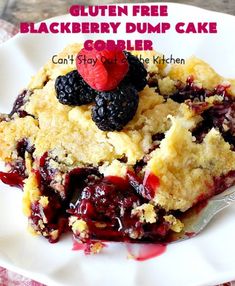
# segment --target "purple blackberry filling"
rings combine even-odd
[[[9,115],[11,117],[15,114],[16,114],[20,117],[24,117],[28,115],[29,115],[24,109],[23,111],[23,107],[29,99],[29,98],[32,94],[33,93],[29,90],[23,90],[22,93],[19,94],[15,102],[14,103],[13,108]]]
[[[27,152],[31,155],[32,155],[34,151],[34,147],[30,145],[30,144],[27,139],[22,139],[24,140],[19,141],[16,147],[17,154],[17,158],[16,160],[12,162],[7,164],[7,166],[9,170],[8,172],[0,172],[0,178],[4,183],[14,187],[23,188],[23,183],[24,179],[28,176],[26,171],[25,160],[25,153]]]
[[[203,120],[198,125],[191,133],[196,137],[196,142],[201,143],[208,132],[213,128],[218,129],[226,142],[228,142],[231,146],[232,151],[235,145],[235,103],[232,97],[228,93],[227,91],[229,87],[228,85],[220,85],[216,87],[212,92],[196,85],[195,84],[192,77],[189,77],[184,87],[180,82],[177,87],[178,91],[170,97],[175,101],[181,103],[185,103],[192,109],[194,113],[202,116]],[[222,101],[214,102],[213,106],[209,107],[209,104],[205,100],[205,99],[215,95],[222,96]]]
[[[231,96],[228,94],[227,89],[230,87],[227,85],[220,85],[216,87],[213,91],[208,90],[195,84],[194,79],[191,75],[187,80],[185,85],[179,81],[176,85],[177,90],[174,94],[170,96],[171,99],[179,103],[182,103],[186,101],[196,103],[194,104],[205,102],[205,99],[209,97],[214,95],[218,95],[223,96],[224,100],[224,101],[231,100]]]

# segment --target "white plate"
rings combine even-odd
[[[63,237],[59,243],[51,245],[44,239],[40,237],[32,237],[26,230],[26,220],[21,213],[21,192],[0,184],[0,265],[1,265],[49,285],[68,285],[139,286],[143,285],[168,286],[186,286],[213,285],[235,279],[235,205],[231,206],[218,215],[203,233],[197,237],[184,242],[169,245],[165,253],[153,259],[143,262],[137,262],[126,258],[128,253],[122,244],[112,244],[107,247],[102,254],[95,256],[84,256],[80,251],[72,251],[72,241],[71,236]],[[235,59],[234,55],[235,45],[234,29],[235,23],[235,17],[223,14],[212,12],[189,6],[174,4],[168,4],[170,16],[166,19],[173,24],[180,21],[218,21],[218,34],[194,35],[187,34],[181,35],[171,32],[166,35],[150,36],[154,41],[155,49],[168,55],[172,54],[176,57],[187,57],[195,54],[210,63],[221,74],[228,77],[235,77]],[[0,85],[1,89],[0,100],[0,112],[8,112],[19,90],[27,85],[31,76],[54,54],[71,42],[81,42],[86,37],[79,35],[19,35],[0,47]],[[56,18],[57,21],[68,21],[75,20],[68,16]],[[121,34],[114,37],[122,39],[125,35]],[[148,20],[158,22],[157,18]],[[126,21],[125,16],[121,20]]]

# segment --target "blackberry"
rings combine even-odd
[[[133,118],[137,110],[139,99],[136,89],[130,85],[126,85],[122,84],[116,89],[112,91],[106,92],[101,92],[96,96],[95,101],[96,105],[92,109],[92,118],[98,127],[100,129],[104,131],[113,131],[117,130],[118,131],[122,130],[125,125]]]
[[[129,83],[133,84],[137,91],[141,91],[146,85],[147,83],[147,78],[146,80],[147,74],[147,72],[142,62],[135,56],[130,53],[131,52],[124,51],[125,54],[128,62],[129,64],[129,70],[126,76],[123,81],[127,83],[129,82]]]
[[[86,104],[93,102],[96,94],[95,90],[90,87],[83,79],[79,73],[78,74],[77,70],[73,70],[65,75],[66,76],[58,76],[55,82],[55,87],[57,95],[59,102],[65,105],[76,106],[78,106]]]

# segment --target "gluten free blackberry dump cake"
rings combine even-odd
[[[23,210],[29,221],[30,228],[34,233],[41,234],[51,242],[57,242],[62,233],[72,231],[76,239],[88,245],[91,252],[98,252],[103,245],[98,241],[165,242],[171,232],[180,232],[184,227],[180,219],[181,215],[196,204],[224,190],[235,183],[235,80],[226,80],[217,74],[208,64],[194,57],[190,58],[185,65],[173,65],[167,73],[165,64],[151,64],[144,66],[135,56],[136,52],[131,53],[124,51],[86,51],[78,44],[71,44],[59,56],[64,59],[69,55],[90,57],[97,60],[96,65],[63,65],[56,65],[50,61],[33,77],[28,87],[18,97],[9,115],[0,115],[0,157],[6,164],[6,172],[0,172],[0,177],[3,182],[23,189]],[[151,58],[154,52],[144,52],[141,56]]]

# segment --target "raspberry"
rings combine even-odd
[[[76,106],[78,106],[86,104],[93,102],[96,95],[96,92],[88,85],[84,81],[77,71],[78,70],[75,70],[70,72],[64,76],[61,76],[57,77],[55,84],[56,94],[57,92],[57,97],[60,103],[67,105]]]
[[[125,54],[129,64],[129,70],[125,78],[124,77],[124,82],[128,82],[132,84],[138,90],[136,91],[141,91],[145,87],[147,83],[147,78],[146,80],[147,75],[147,71],[144,66],[142,62],[135,56],[133,55],[129,52],[125,51]]]
[[[113,131],[117,130],[118,131],[122,130],[125,125],[133,118],[137,110],[139,99],[136,89],[130,85],[125,85],[123,84],[116,89],[109,92],[100,92],[97,96],[95,100],[96,104],[92,109],[92,118],[98,127],[100,129],[104,131]]]
[[[125,76],[127,74],[129,67],[128,63],[124,54],[121,50],[117,50],[109,51],[108,50],[98,51],[94,49],[92,51],[88,51],[84,49],[82,49],[77,56],[76,63],[78,71],[89,86],[99,91],[107,91],[115,89]]]

